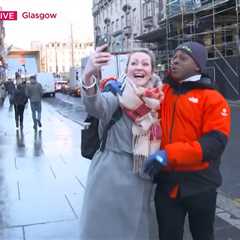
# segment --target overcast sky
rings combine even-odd
[[[17,47],[28,48],[31,41],[42,41],[46,42],[51,41],[62,41],[70,39],[70,28],[71,22],[73,27],[73,35],[74,39],[84,41],[93,41],[93,31],[92,6],[92,0],[0,0],[0,7],[4,10],[14,10],[18,12],[18,21],[5,21],[4,24],[6,31],[5,43],[8,45],[12,44]],[[56,19],[47,19],[43,20],[37,19],[25,19],[21,16],[23,12],[40,13],[57,13]]]

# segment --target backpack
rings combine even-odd
[[[113,114],[111,119],[103,131],[103,134],[101,140],[98,133],[98,129],[99,121],[98,119],[92,116],[88,115],[85,121],[83,122],[87,123],[88,127],[82,130],[81,137],[81,153],[83,157],[90,159],[92,159],[97,150],[100,149],[100,151],[104,151],[106,143],[107,137],[107,133],[110,128],[121,118],[122,114],[121,108],[119,107]]]

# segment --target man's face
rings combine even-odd
[[[189,77],[200,73],[200,69],[194,61],[191,56],[188,55],[188,54],[181,50],[177,50],[175,54],[171,60],[171,75],[175,80],[180,81],[181,81]]]

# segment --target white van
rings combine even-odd
[[[40,72],[36,74],[37,80],[42,86],[43,90],[43,95],[46,96],[55,96],[55,79],[52,73],[42,72]]]
[[[69,87],[70,94],[74,96],[80,97],[80,92],[81,76],[81,67],[71,67],[70,70]]]

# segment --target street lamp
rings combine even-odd
[[[57,42],[54,43],[55,49],[55,63],[56,67],[55,65],[55,71],[57,75],[58,73],[58,62],[57,49]]]
[[[26,65],[24,64],[22,64],[22,65],[24,69],[24,73],[25,81],[27,80],[26,77],[26,73],[27,73],[26,69]]]

